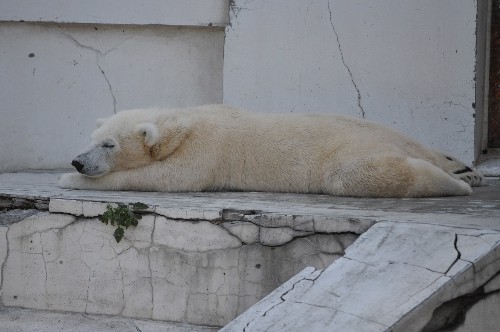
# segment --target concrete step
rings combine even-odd
[[[341,326],[346,331],[419,331],[426,326],[439,326],[450,319],[441,312],[450,312],[458,318],[472,313],[475,305],[498,300],[500,262],[500,181],[492,179],[468,197],[420,199],[362,199],[309,195],[295,195],[264,193],[156,193],[82,191],[64,190],[57,187],[57,173],[12,173],[0,175],[0,300],[6,311],[16,307],[76,313],[82,317],[97,314],[126,321],[140,319],[219,327],[227,331],[300,330],[322,331]],[[113,237],[113,227],[101,223],[97,217],[105,211],[108,203],[126,203],[141,202],[149,205],[138,226],[126,230],[124,239],[118,244]],[[497,322],[495,314],[471,316],[473,320]]]
[[[112,316],[83,314],[64,312],[58,312],[16,308],[5,308],[0,308],[0,331],[3,332],[103,332],[169,332],[213,332],[218,330],[218,328],[166,322],[147,320],[133,319],[121,316]]]
[[[196,193],[184,194],[80,191],[63,190],[57,187],[57,174],[0,174],[0,193],[5,211],[0,214],[0,229],[1,300],[4,306],[95,314],[103,314],[214,326],[225,325],[291,277],[306,267],[325,268],[342,255],[347,247],[374,223],[372,218],[347,218],[338,213],[332,220],[330,204],[323,196],[262,194],[258,193]],[[105,212],[108,202],[139,202],[149,205],[137,227],[127,229],[120,244],[113,237],[114,227],[101,223],[96,216]]]

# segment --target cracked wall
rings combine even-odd
[[[369,0],[357,1],[319,0],[282,2],[259,0],[236,0],[231,2],[230,24],[226,29],[224,69],[224,102],[252,110],[271,112],[339,113],[377,121],[404,132],[424,144],[451,154],[467,163],[474,161],[475,86],[476,1],[448,0],[438,3],[430,1],[379,1],[375,7]]]
[[[117,244],[112,236],[113,228],[102,224],[97,218],[76,217],[69,214],[40,212],[25,219],[0,228],[0,265],[3,261],[1,305],[9,306],[99,314],[105,314],[216,326],[223,326],[305,267],[324,268],[343,255],[345,249],[359,236],[354,233],[344,233],[304,231],[304,222],[290,220],[279,226],[264,227],[250,221],[236,221],[176,220],[156,214],[147,214],[140,221],[138,227],[127,230],[125,238]],[[105,203],[95,204],[94,210],[98,211]]]
[[[177,107],[222,102],[222,68],[224,33],[221,27],[196,27],[72,24],[0,22],[0,98],[5,101],[2,108],[3,119],[0,124],[3,146],[0,170],[67,168],[70,158],[84,148],[88,143],[97,118],[107,117],[123,109],[145,107]],[[54,145],[54,131],[55,127],[60,139]]]

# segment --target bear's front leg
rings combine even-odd
[[[103,190],[138,191],[165,191],[169,192],[190,191],[202,191],[207,189],[213,187],[213,182],[209,176],[207,182],[202,175],[213,173],[205,170],[199,170],[203,167],[195,167],[196,172],[191,168],[174,164],[162,163],[155,163],[150,165],[133,169],[113,172],[96,178],[87,177],[78,173],[65,174],[61,176],[59,183],[60,187],[68,189]]]
[[[98,190],[98,184],[95,178],[90,178],[85,176],[78,173],[69,173],[63,174],[60,178],[59,183],[59,187],[67,189],[79,189]]]

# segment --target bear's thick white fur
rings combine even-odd
[[[363,197],[412,197],[470,195],[472,186],[480,184],[482,176],[455,159],[424,147],[405,136],[381,125],[351,117],[335,115],[307,115],[251,113],[223,105],[210,105],[195,108],[162,110],[158,109],[142,109],[123,111],[107,119],[99,119],[99,126],[92,135],[92,146],[73,161],[80,173],[64,174],[59,182],[61,187],[74,189],[164,191],[172,192],[225,190],[311,193]]]

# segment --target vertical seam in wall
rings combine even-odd
[[[489,78],[490,62],[491,28],[492,2],[492,0],[488,0],[486,16],[486,30],[485,53],[485,69],[483,98],[482,123],[482,135],[480,145],[479,156],[483,150],[487,149],[488,129],[488,122],[489,100]],[[477,43],[477,34],[476,36],[476,45]],[[477,24],[476,26],[476,32],[477,30]]]

